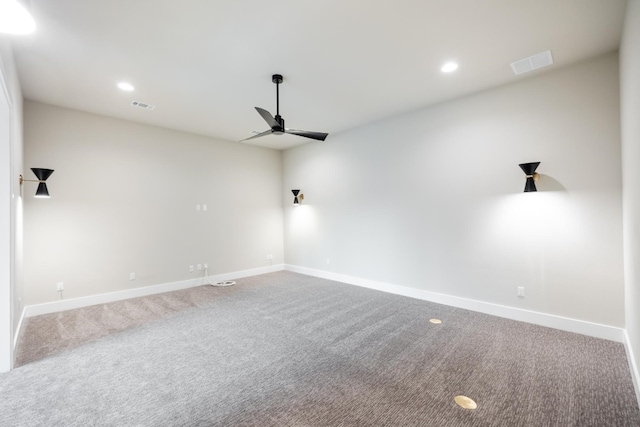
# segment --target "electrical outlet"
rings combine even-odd
[[[525,288],[523,287],[517,287],[517,296],[520,297],[525,297]]]
[[[274,255],[272,254],[267,254],[266,257],[267,260],[272,260],[274,259]]]
[[[202,210],[205,211],[209,210],[208,209],[206,204],[203,204],[202,206]]]
[[[203,264],[204,269],[208,269],[208,264],[206,263]]]
[[[131,272],[129,276],[129,280],[132,281],[136,279],[136,277],[135,272]]]
[[[197,271],[201,271],[202,269],[202,264],[197,264],[196,269],[197,267]]]
[[[201,211],[201,206],[200,204],[196,204],[196,211]]]
[[[56,287],[57,285],[57,289],[58,293],[60,291],[64,291],[64,282],[57,282]]]
[[[327,258],[326,260],[326,264],[329,265],[331,264],[331,262],[330,258]]]
[[[194,265],[189,265],[189,272],[194,272]]]

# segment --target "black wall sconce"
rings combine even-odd
[[[54,171],[55,170],[40,168],[31,168],[31,169],[38,179],[36,180],[32,180],[24,179],[21,174],[19,177],[20,186],[24,182],[39,182],[35,196],[35,197],[40,198],[49,198],[50,196],[45,182]]]
[[[298,189],[295,189],[291,190],[294,196],[293,205],[296,206],[300,205],[301,201],[304,200],[304,195],[299,192],[302,191]]]
[[[529,163],[518,164],[526,175],[526,181],[525,185],[524,192],[536,192],[537,190],[535,183],[539,178],[539,174],[535,172],[540,163],[541,162],[533,162]]]

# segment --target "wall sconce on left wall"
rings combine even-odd
[[[301,190],[297,189],[292,189],[294,190],[291,190],[294,196],[293,205],[295,206],[299,206],[302,200],[304,200],[304,194],[300,193]]]
[[[55,170],[50,169],[40,168],[31,168],[31,169],[38,179],[36,180],[32,180],[24,179],[22,175],[19,176],[19,181],[21,186],[25,182],[39,182],[35,196],[35,197],[40,198],[49,198],[50,196],[46,185],[46,181]]]

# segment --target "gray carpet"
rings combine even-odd
[[[200,300],[155,316],[139,321],[135,327],[111,321],[114,332],[97,339],[96,325],[109,322],[96,315],[86,341],[70,338],[75,327],[65,327],[68,348],[55,350],[45,357],[33,348],[22,353],[44,357],[0,376],[0,426],[81,426],[104,425],[133,426],[581,426],[640,426],[640,416],[622,344],[573,334],[287,272],[280,272],[241,280],[230,288],[201,287],[193,290]],[[463,410],[452,400],[461,393],[477,401],[477,410]],[[439,326],[429,322],[430,317],[443,320]]]
[[[132,299],[32,317],[24,320],[22,336],[16,351],[16,366],[20,366],[66,350],[74,348],[114,333],[150,322],[186,309],[203,306],[209,303],[220,295],[219,288],[201,286],[193,288]]]

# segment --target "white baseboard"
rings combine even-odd
[[[538,312],[423,290],[366,279],[336,273],[296,266],[279,264],[274,266],[265,267],[210,276],[212,282],[219,282],[284,270],[395,294],[511,319],[623,343],[630,352],[625,329]],[[194,287],[206,284],[205,278],[193,279],[83,297],[29,306],[25,307],[14,341],[14,346],[20,332],[23,318],[105,303]],[[637,367],[633,366],[637,377]]]
[[[627,354],[627,358],[633,382],[637,400],[640,406],[640,373],[637,365],[635,361],[634,352],[627,332],[625,329],[624,334],[624,339],[625,349]]]
[[[483,313],[496,316],[543,326],[623,343],[625,342],[625,329],[573,319],[554,315],[511,307],[418,289],[366,279],[325,271],[290,265],[285,265],[285,270],[344,283],[368,288],[436,303]]]
[[[26,306],[23,313],[23,317],[29,317],[57,312],[127,299],[167,292],[205,285],[208,281],[203,277],[200,278],[131,289],[88,296],[34,305]],[[284,265],[280,264],[272,266],[252,269],[209,276],[210,281],[214,283],[254,276],[267,273],[284,270]]]
[[[24,307],[21,314],[18,325],[16,329],[13,342],[13,346],[14,350],[16,349],[20,336],[22,332],[22,326],[24,322],[24,320],[26,316],[26,307]]]
[[[26,315],[26,308],[23,308],[17,327],[14,332],[11,354],[10,369],[13,369],[15,366],[17,345],[19,341],[22,331],[22,325],[24,324],[24,320]]]

